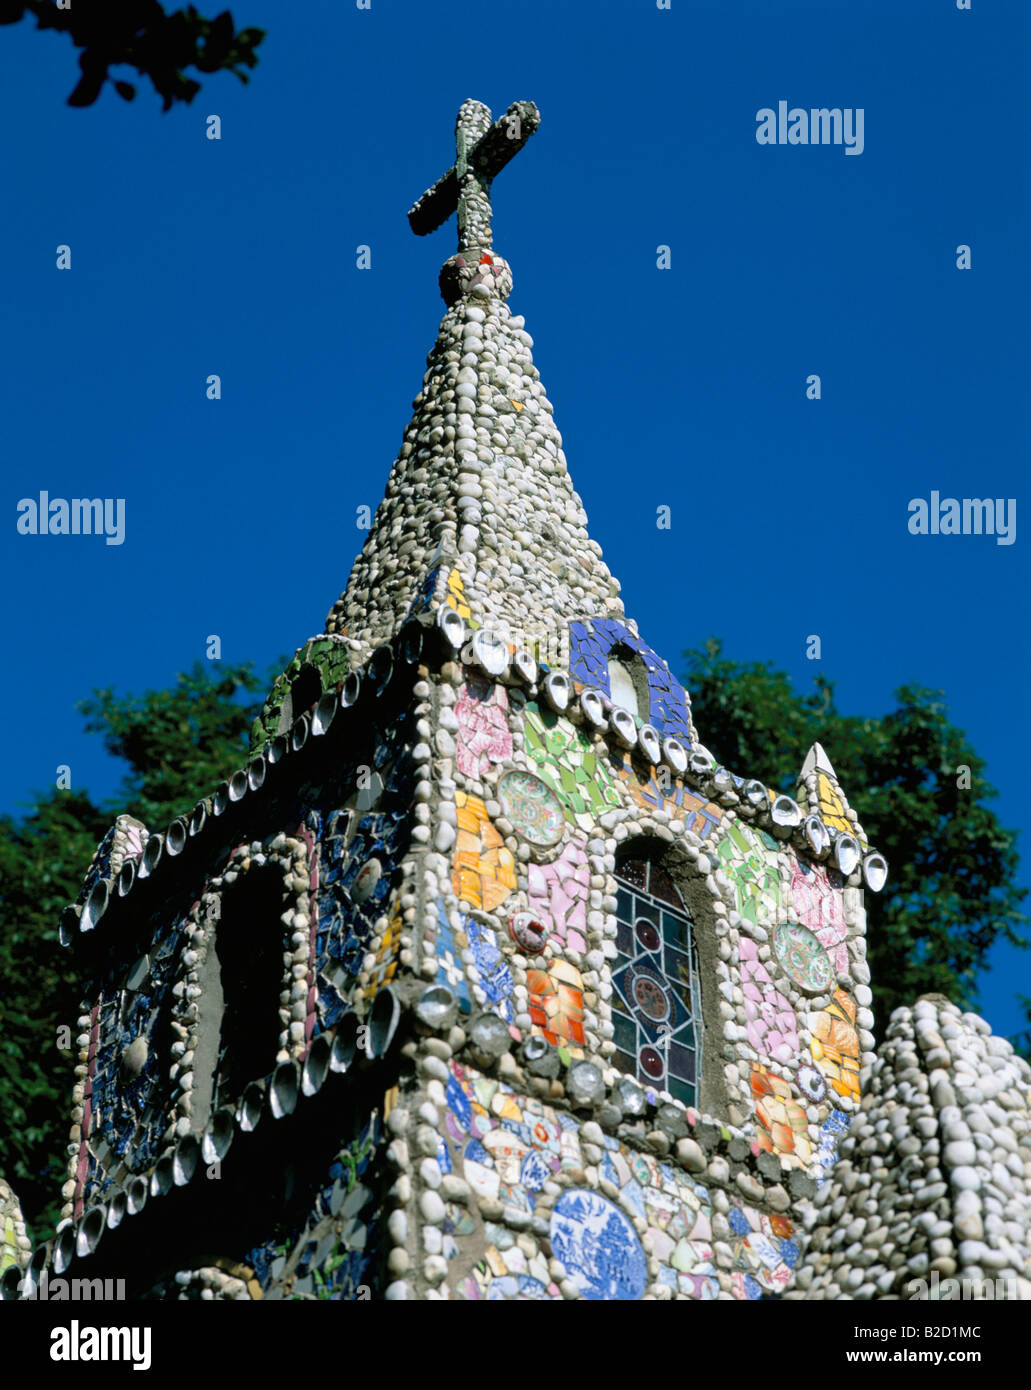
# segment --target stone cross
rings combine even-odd
[[[494,177],[521,148],[536,130],[540,121],[538,109],[533,102],[516,102],[492,125],[490,109],[478,101],[466,100],[460,109],[456,124],[456,163],[415,203],[408,215],[411,229],[420,236],[438,229],[457,208],[460,251],[492,247],[490,187]]]

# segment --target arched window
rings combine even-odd
[[[247,1084],[268,1074],[275,1066],[281,1031],[280,996],[283,985],[284,930],[280,920],[283,897],[282,870],[276,865],[249,868],[224,895],[213,957],[219,969],[218,981],[211,980],[221,997],[212,1004],[222,1009],[211,1107],[237,1102]]]
[[[322,692],[322,685],[320,673],[314,666],[306,665],[292,682],[283,700],[280,710],[277,727],[277,733],[288,732],[296,718],[308,710],[318,701]]]
[[[639,655],[622,644],[616,644],[607,657],[609,693],[613,702],[633,714],[647,719],[650,714],[647,675]]]
[[[613,967],[614,1065],[644,1083],[666,1091],[689,1106],[697,1105],[701,1070],[702,1016],[698,964],[691,914],[666,871],[640,851],[617,863],[617,957]]]

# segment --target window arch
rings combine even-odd
[[[646,1084],[666,1091],[687,1105],[695,1106],[699,1103],[703,1025],[698,959],[692,915],[669,875],[643,847],[623,857],[617,864],[617,957],[613,967],[614,1065]]]
[[[623,643],[617,643],[611,649],[606,659],[609,694],[614,703],[647,721],[650,717],[650,700],[647,675],[642,658]]]

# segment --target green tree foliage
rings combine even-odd
[[[158,0],[73,0],[63,9],[53,0],[0,0],[0,24],[12,24],[34,15],[39,30],[50,29],[69,34],[75,47],[82,50],[79,61],[82,76],[68,99],[69,106],[91,106],[108,79],[122,98],[131,102],[137,90],[131,82],[109,78],[109,67],[124,65],[149,78],[168,111],[175,101],[191,102],[201,85],[183,72],[190,66],[205,74],[228,70],[247,83],[246,69],[257,65],[255,50],[266,34],[256,27],[237,32],[229,10],[208,21],[191,5],[167,15]]]
[[[106,750],[128,766],[121,792],[105,807],[97,806],[85,791],[49,791],[21,818],[0,815],[0,1173],[19,1195],[27,1221],[42,1235],[56,1223],[65,1171],[79,995],[70,953],[58,945],[57,924],[62,909],[76,896],[95,849],[118,813],[128,811],[154,828],[166,825],[245,761],[250,729],[272,675],[258,678],[249,664],[220,668],[214,676],[200,662],[171,689],[121,697],[105,689],[80,704],[88,729],[101,735]]]
[[[868,948],[877,1029],[882,1031],[892,1010],[924,993],[941,992],[963,1008],[977,1007],[976,975],[986,967],[989,950],[998,938],[1024,947],[1022,902],[1028,891],[1017,886],[1017,833],[1003,829],[987,803],[997,794],[985,779],[985,763],[971,748],[964,733],[949,722],[943,693],[908,684],[895,692],[896,709],[876,719],[842,715],[835,706],[833,683],[817,676],[813,692],[798,693],[787,674],[768,663],[736,663],[723,656],[720,640],[710,639],[704,646],[685,652],[687,684],[700,737],[716,758],[736,774],[760,778],[770,786],[794,796],[801,764],[813,742],[821,742],[872,843],[889,861],[889,881],[880,895],[867,894]]]

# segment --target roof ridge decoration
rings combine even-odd
[[[457,115],[455,164],[417,200],[408,217],[415,234],[426,235],[457,212],[459,249],[442,267],[439,286],[447,306],[408,427],[364,548],[355,561],[346,591],[328,615],[326,632],[344,636],[360,664],[374,645],[389,641],[406,619],[439,610],[459,591],[468,627],[492,630],[511,645],[537,648],[541,640],[550,645],[571,620],[589,617],[624,617],[618,584],[604,564],[600,546],[587,535],[585,512],[569,476],[560,433],[531,355],[533,343],[521,316],[511,315],[506,302],[512,287],[511,267],[493,249],[490,193],[493,179],[538,128],[540,116],[533,102],[515,102],[496,123],[482,102],[466,101]]]

